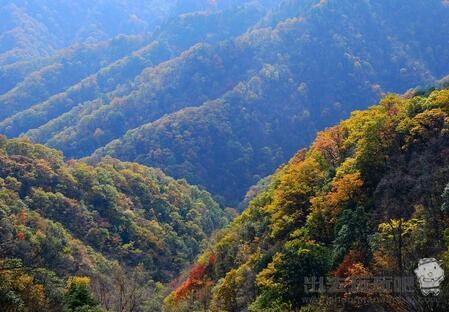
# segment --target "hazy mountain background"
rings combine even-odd
[[[203,10],[214,10],[226,8],[248,1],[218,1],[196,0],[172,0],[164,1],[158,0],[140,1],[119,0],[81,1],[59,1],[17,0],[15,1],[2,1],[0,8],[2,19],[0,27],[0,64],[9,64],[20,61],[26,61],[34,57],[46,57],[55,54],[58,50],[75,44],[88,43],[94,43],[112,38],[121,34],[134,34],[151,33],[169,18],[185,13]],[[265,4],[271,1],[264,1]]]
[[[292,156],[297,149],[310,143],[316,131],[332,124],[349,115],[351,111],[374,103],[386,92],[404,92],[412,86],[430,84],[448,73],[449,8],[443,1],[352,1],[338,0],[320,1],[288,0],[279,2],[265,1],[144,2],[97,2],[93,5],[84,4],[34,5],[30,2],[8,4],[2,8],[12,14],[18,10],[40,22],[51,35],[38,39],[39,44],[47,40],[49,51],[4,63],[0,68],[1,94],[0,131],[10,137],[26,135],[34,141],[62,150],[67,157],[81,158],[95,152],[95,159],[108,155],[161,168],[170,175],[204,187],[231,205],[237,205],[248,188]],[[27,22],[16,26],[14,19],[5,24],[4,36],[13,28],[15,33],[31,35],[26,29]],[[48,17],[55,15],[83,15],[75,21]],[[38,51],[31,40],[18,40],[29,44],[25,49]],[[16,41],[6,53],[21,49]]]

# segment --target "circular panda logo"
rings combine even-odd
[[[418,268],[414,271],[417,277],[419,282],[420,288],[424,296],[428,296],[430,294],[435,296],[439,295],[440,291],[440,285],[444,279],[445,276],[444,271],[441,266],[442,261],[438,261],[433,258],[425,258],[420,260],[418,264]]]

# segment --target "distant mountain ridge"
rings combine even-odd
[[[116,61],[111,61],[94,73],[85,73],[83,80],[69,87],[60,87],[56,94],[36,97],[25,82],[15,101],[4,93],[1,99],[7,113],[7,99],[11,99],[13,107],[21,107],[20,95],[24,94],[40,100],[30,102],[21,110],[9,112],[0,123],[0,132],[12,136],[25,135],[33,140],[62,150],[67,157],[85,157],[93,153],[96,160],[109,154],[122,159],[136,161],[159,167],[171,176],[188,178],[189,182],[203,186],[215,194],[223,197],[227,204],[236,205],[242,198],[247,188],[285,161],[300,147],[309,144],[315,132],[349,115],[351,111],[377,101],[384,92],[405,92],[409,86],[430,84],[449,73],[448,21],[449,9],[442,1],[352,1],[345,0],[313,1],[285,0],[281,2],[267,1],[235,1],[198,4],[201,12],[191,12],[173,17],[161,25],[144,47]],[[33,66],[16,64],[16,68],[27,70]],[[51,80],[43,79],[41,86],[51,86]],[[10,76],[12,65],[2,71]]]
[[[108,1],[102,0],[93,2],[84,0],[74,2],[65,0],[56,2],[43,0],[36,0],[26,1],[21,0],[17,1],[3,1],[0,5],[0,12],[3,18],[0,27],[0,64],[9,64],[35,57],[43,57],[50,56],[60,49],[79,43],[93,43],[112,38],[120,34],[129,34],[150,33],[169,18],[184,13],[205,10],[211,11],[232,6],[241,1],[175,0],[164,0],[134,1],[118,0]]]
[[[92,100],[111,100],[115,97],[134,91],[145,78],[141,77],[144,70],[175,57],[193,44],[199,41],[216,42],[232,34],[231,30],[227,31],[229,26],[222,24],[232,25],[231,22],[237,17],[241,18],[243,25],[247,25],[261,16],[261,11],[249,8],[235,17],[228,11],[228,15],[219,13],[200,13],[182,16],[167,24],[165,28],[153,35],[147,44],[131,54],[125,52],[133,46],[122,47],[123,57],[113,62],[102,61],[108,64],[100,69],[93,66],[89,67],[89,71],[83,71],[84,79],[66,90],[61,85],[59,91],[45,101],[28,101],[28,105],[22,101],[14,101],[13,97],[28,94],[28,98],[44,97],[40,92],[37,96],[33,90],[34,76],[43,75],[44,69],[33,73],[31,78],[18,84],[22,92],[16,88],[1,96],[6,106],[11,108],[5,109],[3,117],[9,117],[0,124],[4,133],[9,136],[16,136],[30,129],[41,126],[48,128],[45,123],[49,122],[78,105],[83,105]],[[62,76],[71,75],[70,70],[85,54],[93,58],[100,57],[108,50],[92,51],[81,47],[74,51],[72,58],[66,61],[57,59],[57,63],[68,64],[55,70],[53,66],[47,69],[54,76]],[[126,44],[127,38],[117,38],[111,42],[117,47]],[[25,110],[18,112],[13,110],[8,102],[22,106]],[[211,28],[206,26],[212,24],[216,27],[217,35],[210,35]],[[47,89],[51,86],[44,80],[40,88]],[[45,139],[38,137],[37,141],[41,142],[50,138]],[[238,32],[239,28],[234,25],[234,30]],[[239,32],[243,32],[246,28],[242,27]],[[94,72],[94,75],[88,76],[89,72]],[[39,129],[34,132],[46,132]],[[9,81],[9,76],[4,78]],[[58,132],[54,128],[52,132]]]
[[[217,100],[206,102],[197,109],[187,109],[135,129],[95,153],[98,160],[103,155],[113,155],[119,158],[136,161],[161,167],[170,175],[188,178],[191,183],[205,185],[211,192],[219,194],[234,203],[250,185],[256,183],[259,178],[269,174],[278,164],[286,160],[299,147],[309,143],[315,132],[349,114],[350,110],[363,107],[363,101],[374,103],[383,92],[398,90],[404,93],[410,85],[429,84],[449,70],[441,61],[429,62],[433,56],[422,58],[425,53],[416,43],[427,38],[412,38],[413,34],[403,33],[393,37],[396,30],[390,24],[396,21],[387,14],[384,20],[379,20],[387,9],[382,6],[372,7],[366,2],[337,2],[329,1],[308,11],[304,17],[287,20],[273,29],[255,29],[235,40],[242,55],[254,55],[252,63],[260,66],[259,71],[247,70],[247,78]],[[445,11],[428,13],[434,19],[439,16],[443,18],[449,11],[442,6]],[[330,27],[328,19],[335,23],[334,27],[340,31],[339,35]],[[445,40],[443,35],[433,43],[438,46]],[[448,58],[447,51],[441,50],[440,58]],[[427,22],[424,18],[415,21],[418,28],[420,23]],[[397,22],[405,23],[400,17],[396,17]],[[413,42],[417,49],[407,46]],[[55,144],[59,148],[64,149],[64,145]],[[406,12],[410,19],[415,15]],[[432,3],[441,6],[440,1]],[[382,10],[375,13],[369,10]],[[343,37],[353,35],[352,39]],[[391,10],[399,4],[393,4]]]

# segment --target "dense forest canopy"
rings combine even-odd
[[[335,311],[335,306],[327,299],[346,298],[348,302],[341,307],[346,311],[371,308],[377,311],[428,311],[428,306],[422,305],[422,296],[418,288],[404,300],[387,301],[392,298],[404,299],[402,294],[351,290],[351,282],[361,276],[412,276],[420,258],[442,258],[443,269],[449,269],[449,246],[447,241],[449,196],[449,88],[405,98],[394,95],[385,96],[379,104],[364,111],[356,111],[346,120],[318,134],[309,149],[300,151],[271,177],[269,185],[252,200],[247,210],[218,235],[213,245],[204,252],[182,282],[165,300],[167,311]],[[312,295],[304,292],[305,277],[339,277],[345,292],[312,294],[316,301],[311,304],[304,300]],[[436,311],[448,310],[448,289],[445,283],[442,292],[433,305]],[[357,297],[384,299],[383,304],[357,303]]]
[[[271,1],[198,1],[169,1],[164,4],[166,9],[154,12],[156,1],[134,4],[131,9],[117,10],[124,15],[142,7],[138,14],[157,16],[152,31],[119,30],[91,41],[77,40],[77,46],[71,46],[52,54],[0,66],[0,132],[10,137],[25,135],[37,142],[62,150],[67,158],[80,158],[95,153],[95,160],[109,154],[125,161],[135,161],[160,168],[170,175],[204,187],[229,205],[237,206],[248,188],[291,157],[296,150],[310,143],[317,131],[348,116],[351,111],[376,102],[384,92],[404,92],[412,86],[431,84],[449,72],[448,63],[449,7],[441,0],[419,1],[352,1],[346,0],[312,1],[295,0]],[[101,28],[102,14],[88,14],[84,18],[99,18],[94,24]],[[95,12],[104,4],[100,1],[91,11]],[[126,7],[126,2],[117,1],[118,5]],[[123,21],[120,16],[109,17]]]
[[[449,4],[446,0],[81,0],[0,0],[0,312],[321,312],[365,311],[424,312],[449,310],[449,283],[423,288],[424,283],[440,283],[443,270],[449,271]],[[354,287],[361,276],[381,282],[405,278],[412,290]],[[309,291],[315,279],[337,282],[338,291]],[[440,277],[409,279],[433,264]],[[424,266],[415,272],[419,261]]]
[[[10,0],[0,2],[0,13],[2,20],[0,27],[0,64],[10,64],[22,61],[26,61],[34,57],[45,57],[50,56],[60,49],[74,44],[85,43],[93,43],[108,39],[121,34],[131,34],[152,33],[169,18],[186,13],[200,11],[215,11],[252,1],[239,0],[225,1],[193,0],[135,0],[131,1],[123,0],[99,0],[95,1],[81,0],[77,1],[63,0],[59,1],[39,0],[26,1],[22,0]],[[274,1],[267,0],[259,2],[270,6]]]
[[[93,167],[77,161],[64,162],[61,153],[22,139],[8,140],[2,137],[0,141],[0,295],[0,307],[12,307],[16,304],[24,305],[31,311],[60,311],[64,282],[68,277],[85,276],[90,278],[96,291],[97,298],[103,306],[115,306],[119,290],[118,285],[114,278],[125,279],[126,286],[145,289],[149,292],[156,287],[150,283],[168,282],[196,257],[205,239],[228,222],[230,216],[222,210],[207,192],[188,185],[185,181],[177,181],[164,175],[160,170],[149,168],[133,163],[126,163],[110,158]],[[29,284],[25,290],[18,284],[23,277]],[[36,304],[40,310],[33,310],[33,296],[39,296]],[[142,294],[140,300],[152,298]],[[10,267],[17,268],[14,272],[8,271]],[[139,280],[132,281],[134,273]]]
[[[235,40],[235,45],[229,46],[230,54],[238,50],[238,58],[230,60],[224,59],[225,69],[228,62],[241,63],[240,69],[250,65],[250,74],[217,99],[212,99],[195,108],[184,109],[129,131],[122,137],[97,150],[95,156],[110,155],[123,159],[141,162],[163,168],[169,175],[187,178],[191,183],[204,185],[213,193],[221,195],[232,204],[238,202],[248,187],[270,173],[281,163],[287,160],[297,149],[310,143],[316,131],[339,120],[353,109],[365,107],[369,103],[374,103],[383,92],[394,90],[404,91],[412,85],[429,82],[445,74],[443,52],[436,58],[425,56],[429,49],[421,50],[419,41],[426,47],[429,38],[418,33],[400,35],[395,24],[405,23],[424,30],[422,12],[414,14],[386,8],[393,3],[370,7],[368,2],[338,1],[329,1],[321,6],[301,11],[302,17],[292,18],[281,22],[271,29],[264,28],[251,31]],[[107,108],[99,116],[89,115],[94,118],[76,128],[67,129],[64,134],[47,143],[63,149],[72,144],[74,136],[82,131],[84,144],[92,144],[86,129],[104,119]],[[443,24],[447,11],[422,10],[434,19],[440,17]],[[446,41],[447,35],[442,33],[438,40],[433,32],[434,46]],[[129,107],[126,101],[115,111],[122,111]],[[216,56],[212,52],[207,52],[211,59]],[[395,20],[389,13],[395,11]],[[412,44],[414,49],[404,49]],[[108,137],[108,130],[103,135]]]

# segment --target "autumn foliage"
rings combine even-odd
[[[221,232],[213,248],[216,261],[200,262],[195,266],[186,282],[168,297],[166,303],[173,303],[170,296],[175,296],[175,311],[188,311],[195,307],[213,311],[298,311],[305,306],[302,298],[319,295],[303,291],[306,277],[338,278],[343,291],[337,296],[348,300],[347,309],[363,309],[371,305],[355,300],[359,298],[387,299],[395,303],[383,305],[390,311],[407,311],[418,300],[412,296],[409,302],[394,302],[394,294],[386,288],[379,292],[357,286],[361,278],[369,279],[378,276],[412,276],[418,260],[430,256],[444,260],[444,265],[449,267],[449,247],[447,237],[449,190],[449,158],[445,157],[449,144],[449,99],[447,90],[435,90],[428,95],[405,98],[389,94],[379,104],[365,111],[354,112],[350,118],[319,134],[309,150],[300,152],[270,178],[270,184],[253,199],[246,210],[226,229]],[[315,311],[332,311],[332,307],[317,303],[307,307]],[[437,302],[443,311],[447,305],[443,297]],[[318,302],[325,302],[326,296],[334,296],[323,292]]]
[[[208,260],[206,264],[201,263],[195,264],[189,273],[188,277],[174,292],[174,301],[177,302],[188,297],[193,291],[208,287],[213,284],[210,274],[212,273],[213,266],[216,262],[217,258],[213,253],[208,258]]]

